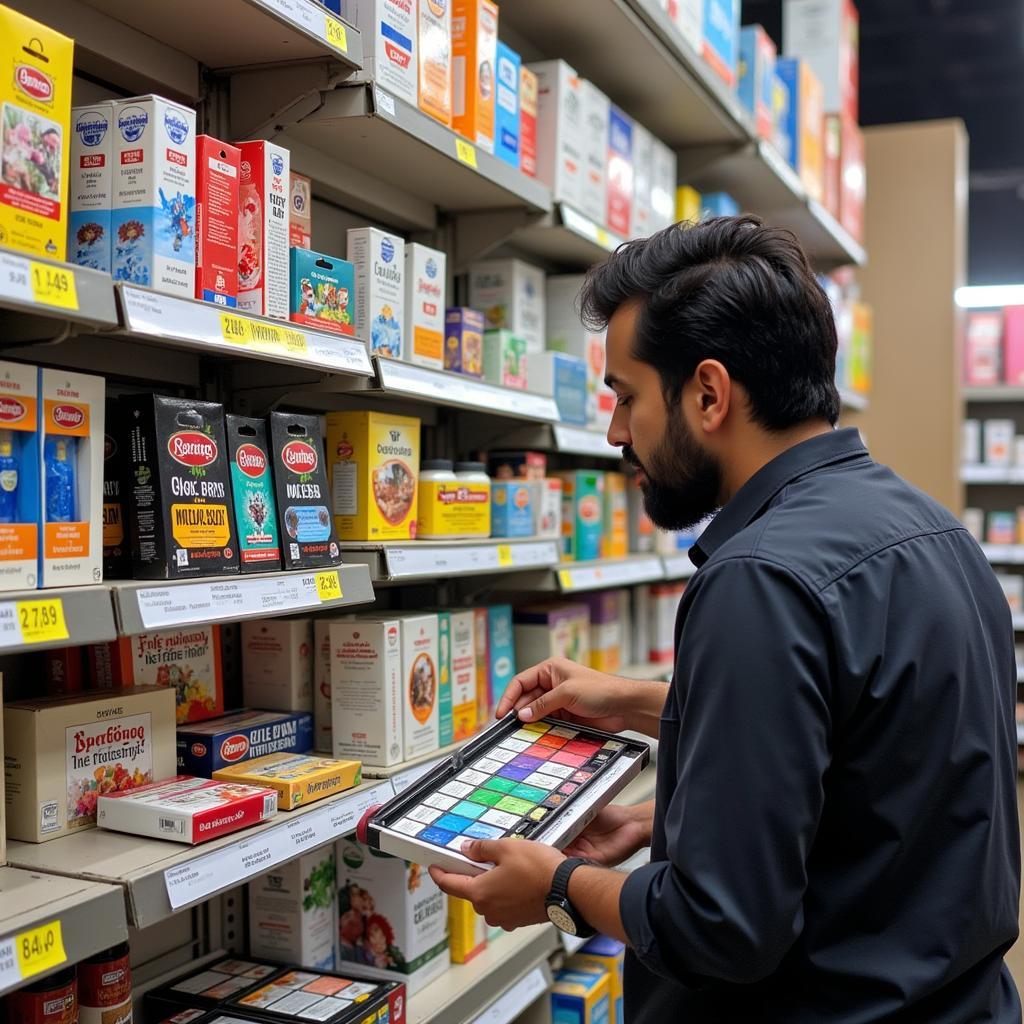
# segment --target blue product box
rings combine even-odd
[[[355,269],[353,264],[340,258],[297,247],[290,247],[290,320],[308,327],[332,333],[354,336]]]
[[[341,0],[318,0],[322,5],[334,14],[340,17],[342,15],[341,6]]]
[[[495,480],[492,484],[492,537],[527,537],[533,535],[532,489],[526,480],[503,481]]]
[[[702,195],[702,218],[718,216],[735,216],[740,214],[740,207],[730,194],[723,192],[715,192]]]
[[[480,311],[464,307],[451,307],[446,310],[444,369],[478,378],[483,377],[483,349],[484,315]]]
[[[216,771],[226,766],[272,753],[308,753],[313,747],[313,716],[306,712],[295,713],[243,710],[211,720],[179,726],[177,730],[177,765],[179,773],[208,778]]]
[[[519,55],[499,39],[497,44],[496,63],[495,125],[494,130],[496,155],[518,169],[520,164],[519,140],[520,130],[519,97],[521,60]]]
[[[750,25],[742,28],[740,36],[740,47],[738,97],[742,105],[754,118],[758,136],[771,141],[774,127],[773,106],[773,94],[775,79],[776,47],[761,25]]]
[[[716,74],[730,87],[734,87],[736,83],[740,27],[740,0],[704,0],[703,31],[703,57]]]
[[[113,158],[113,102],[105,101],[92,105],[72,108],[71,162],[70,167],[68,205],[69,213],[68,262],[107,273],[111,272],[111,246]]]
[[[799,170],[800,110],[799,94],[800,72],[800,58],[780,58],[776,64],[776,77],[785,96],[777,98],[780,107],[784,104],[784,110],[777,110],[777,133],[776,146],[789,165],[795,170]]]
[[[562,353],[552,353],[554,380],[554,396],[561,420],[566,423],[585,426],[587,422],[586,416],[587,396],[587,369],[585,361],[581,358]]]
[[[511,604],[488,606],[488,646],[490,666],[491,700],[492,707],[496,707],[498,702],[515,675],[516,671],[512,611]]]

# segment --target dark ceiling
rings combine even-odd
[[[856,0],[861,19],[861,122],[864,126],[958,116],[966,122],[970,137],[971,167],[969,283],[1024,283],[1024,0]],[[781,42],[781,0],[743,0],[743,23],[761,22],[777,42]]]

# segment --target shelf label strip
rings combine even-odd
[[[60,920],[58,919],[0,940],[0,992],[23,981],[66,962],[67,955],[64,947]]]
[[[541,568],[556,565],[559,555],[554,540],[520,544],[494,543],[470,546],[432,547],[411,545],[384,549],[389,576],[394,579],[422,576],[435,577],[440,574],[497,571],[519,568]]]
[[[57,267],[46,263],[6,253],[0,253],[0,297],[28,304],[37,304],[75,311],[79,310],[79,303],[74,272],[72,268]]]
[[[548,979],[540,966],[534,968],[512,985],[481,1013],[472,1019],[472,1024],[510,1024],[548,989]]]
[[[48,598],[0,602],[0,648],[58,641],[71,639],[65,620],[62,599],[56,595]]]
[[[662,563],[656,556],[646,559],[632,560],[620,563],[608,562],[603,565],[560,569],[558,576],[562,591],[589,589],[601,586],[615,586],[656,581],[662,579],[665,571]]]
[[[432,770],[447,760],[447,756],[443,756],[406,770],[395,775],[392,780],[396,797],[399,795]]]

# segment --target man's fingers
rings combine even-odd
[[[460,898],[472,902],[472,894],[474,878],[456,873],[445,871],[437,866],[432,866],[428,869],[431,877],[437,886],[449,896]]]
[[[547,661],[531,667],[517,674],[507,688],[496,709],[496,716],[500,718],[512,711],[521,699],[534,693],[546,691],[555,686],[553,662]]]
[[[536,721],[559,710],[571,707],[575,700],[575,690],[572,683],[565,683],[542,694],[532,701],[519,709],[519,718],[524,721]]]
[[[461,851],[463,855],[472,860],[481,863],[488,863],[499,864],[502,856],[502,841],[492,840],[468,840],[462,844]]]

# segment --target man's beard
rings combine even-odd
[[[646,513],[656,526],[671,531],[690,528],[703,520],[719,508],[722,485],[722,469],[720,463],[700,446],[679,414],[670,417],[665,435],[644,465],[629,445],[623,449],[624,460],[642,471],[645,478],[641,483]]]

